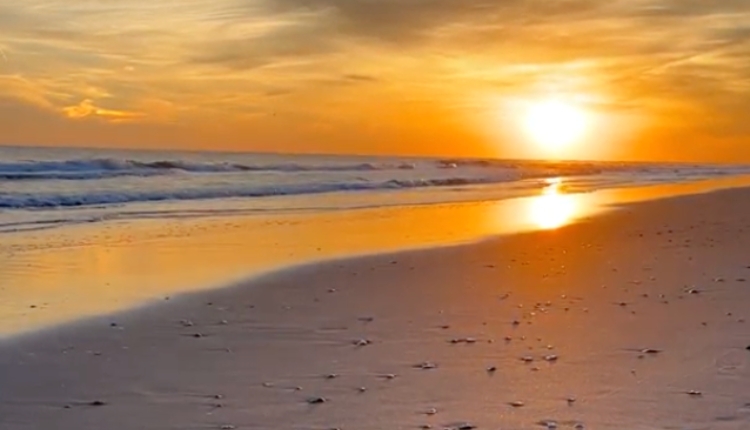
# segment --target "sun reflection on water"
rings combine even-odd
[[[576,195],[572,194],[565,194],[562,190],[563,182],[561,178],[547,179],[547,186],[542,190],[542,194],[533,198],[529,201],[528,214],[530,222],[541,229],[556,229],[572,222],[576,217],[580,211],[580,205]]]

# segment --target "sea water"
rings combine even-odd
[[[0,234],[63,227],[70,224],[96,222],[114,219],[215,216],[260,212],[266,215],[276,212],[337,210],[377,206],[431,204],[458,201],[496,200],[535,194],[553,177],[563,180],[565,192],[585,192],[609,188],[697,180],[750,173],[750,167],[741,165],[721,165],[461,159],[235,153],[0,147]]]

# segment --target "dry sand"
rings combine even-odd
[[[189,295],[141,310],[64,326],[0,344],[0,428],[4,430],[57,429],[71,430],[178,429],[359,429],[476,428],[485,429],[583,428],[598,429],[750,429],[750,286],[750,190],[741,189],[638,204],[557,230],[511,235],[472,245],[346,260],[302,267],[267,276],[239,287]]]

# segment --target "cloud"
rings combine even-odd
[[[377,77],[369,75],[357,74],[347,74],[343,76],[344,81],[345,80],[355,82],[378,82],[379,80]]]
[[[88,122],[106,126],[117,122],[187,124],[196,127],[249,127],[271,140],[292,127],[307,131],[306,124],[326,124],[326,132],[348,142],[353,125],[369,121],[374,112],[414,103],[409,115],[439,116],[431,125],[453,121],[447,115],[470,115],[490,107],[476,101],[478,95],[493,99],[512,98],[550,91],[564,91],[598,95],[594,108],[606,111],[637,111],[682,126],[686,135],[696,130],[714,136],[747,129],[740,113],[750,108],[750,2],[743,0],[706,1],[702,0],[189,0],[26,0],[0,3],[0,48],[7,58],[0,57],[0,94],[77,124]],[[376,125],[398,137],[405,126],[395,117]],[[247,120],[277,111],[273,124]]]
[[[95,105],[93,100],[89,99],[85,99],[78,104],[62,108],[62,112],[70,119],[99,118],[114,122],[121,122],[128,121],[140,118],[144,116],[143,113],[103,108]]]

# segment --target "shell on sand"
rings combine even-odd
[[[438,368],[437,364],[427,361],[420,363],[413,366],[413,367],[424,370],[429,370]]]
[[[310,404],[322,404],[327,402],[328,401],[326,398],[322,397],[312,397],[307,399],[307,403]]]

